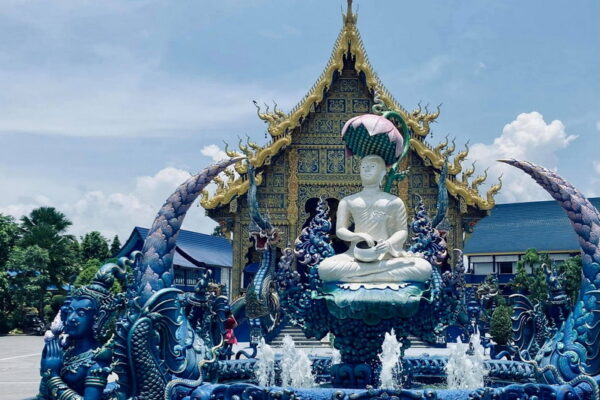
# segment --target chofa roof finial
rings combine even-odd
[[[356,14],[352,12],[352,6],[353,0],[347,0],[347,9],[345,14],[343,14],[344,23],[347,24],[355,24],[357,19],[357,15]]]

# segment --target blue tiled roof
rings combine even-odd
[[[175,253],[173,263],[184,267],[198,267],[198,263],[203,263],[212,266],[232,268],[232,247],[230,241],[224,238],[208,235],[186,230],[180,230]],[[140,250],[149,230],[147,228],[135,227],[131,235],[117,256],[121,257],[129,254],[135,250]]]
[[[521,203],[497,204],[492,210],[491,215],[484,218],[475,226],[473,234],[467,241],[464,248],[464,254],[497,253],[522,253],[531,247],[541,251],[558,251],[579,250],[579,245],[575,234],[565,213],[555,200]],[[600,198],[590,198],[591,203],[600,210]]]

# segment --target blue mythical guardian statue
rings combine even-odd
[[[250,211],[251,222],[249,228],[250,236],[254,243],[255,249],[261,253],[261,258],[259,267],[254,278],[248,287],[246,295],[242,300],[245,306],[245,313],[250,326],[250,345],[253,349],[252,358],[255,354],[256,348],[262,338],[271,332],[279,323],[281,319],[279,296],[275,288],[274,278],[277,259],[277,244],[279,240],[279,232],[270,222],[268,218],[264,217],[260,212],[257,197],[257,190],[253,167],[248,161],[248,171],[249,187],[247,199]],[[240,356],[246,352],[240,352]]]
[[[124,306],[123,295],[116,295],[111,292],[116,277],[125,285],[125,270],[120,266],[111,263],[101,267],[93,279],[91,284],[74,290],[62,306],[59,315],[53,324],[52,330],[47,333],[41,363],[42,379],[38,399],[51,400],[78,400],[82,399],[91,400],[100,399],[111,394],[114,388],[110,386],[106,392],[108,375],[112,372],[111,365],[113,354],[113,341],[110,335],[118,312]]]

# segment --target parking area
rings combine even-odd
[[[40,356],[43,346],[43,336],[0,336],[0,398],[4,400],[16,400],[31,399],[37,395],[39,380],[39,368]]]

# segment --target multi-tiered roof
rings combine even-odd
[[[425,139],[430,132],[430,125],[440,114],[439,106],[434,113],[420,106],[412,111],[408,111],[397,102],[379,79],[368,59],[357,25],[357,14],[352,11],[351,0],[348,0],[348,10],[343,16],[343,26],[336,40],[327,65],[313,86],[300,102],[287,114],[275,106],[272,112],[267,108],[263,113],[257,105],[257,116],[268,125],[267,130],[271,137],[269,142],[262,147],[249,141],[246,145],[240,144],[240,150],[247,155],[256,170],[270,163],[271,159],[292,143],[292,133],[323,99],[333,80],[335,71],[341,72],[344,65],[344,59],[349,57],[353,59],[356,72],[363,75],[368,88],[387,109],[396,110],[403,118],[411,131],[411,149],[417,153],[419,157],[432,166],[439,172],[447,159],[449,163],[448,176],[446,185],[449,193],[457,199],[462,199],[466,204],[482,210],[491,210],[495,205],[494,196],[500,189],[502,185],[501,181],[491,186],[484,198],[479,192],[478,187],[487,179],[487,172],[470,180],[475,172],[474,165],[463,171],[462,163],[467,158],[469,151],[468,142],[462,151],[451,157],[456,149],[454,141],[450,143],[446,140],[432,147]],[[232,171],[226,171],[225,176],[214,178],[218,188],[212,196],[204,192],[200,204],[206,209],[212,209],[229,204],[232,199],[246,193],[249,185],[246,175],[246,166],[241,162],[234,166],[237,174]],[[228,156],[240,155],[236,151],[227,150]],[[256,183],[262,182],[259,175]]]

